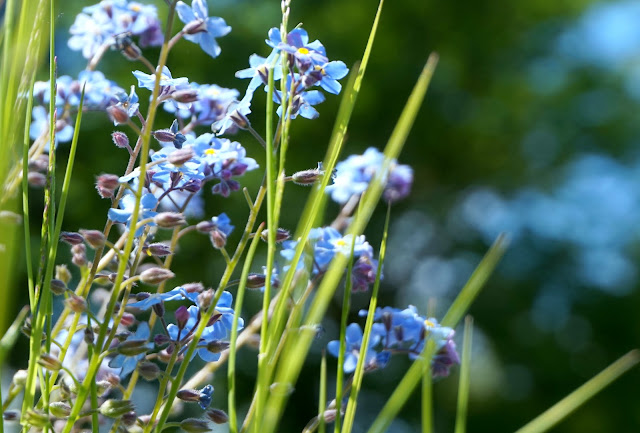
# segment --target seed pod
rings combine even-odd
[[[100,406],[99,411],[102,415],[112,418],[118,418],[130,412],[135,410],[135,409],[131,401],[127,400],[123,400],[109,399]]]
[[[38,364],[44,368],[51,371],[59,371],[62,367],[62,363],[55,357],[47,353],[43,353],[38,360]]]
[[[66,284],[61,280],[57,279],[52,279],[50,283],[50,288],[51,292],[55,295],[62,295],[66,292],[67,288]]]
[[[144,271],[140,274],[140,279],[143,283],[153,285],[157,285],[171,278],[175,277],[175,274],[169,270],[162,268],[157,267],[153,267]]]
[[[71,412],[71,406],[66,403],[62,402],[54,402],[49,405],[49,409],[51,414],[57,418],[65,418],[69,416]]]
[[[128,136],[122,132],[118,131],[114,131],[112,134],[112,139],[115,145],[119,148],[130,148]]]
[[[160,368],[156,364],[152,362],[147,361],[143,361],[138,364],[137,368],[139,373],[145,380],[150,381],[157,379],[160,376],[161,372]]]
[[[159,227],[164,228],[172,228],[186,224],[186,221],[184,217],[181,213],[173,212],[161,212],[154,217],[154,221]]]

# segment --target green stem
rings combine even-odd
[[[455,433],[466,433],[466,421],[469,395],[471,374],[472,336],[473,338],[473,319],[470,315],[465,318],[465,323],[463,344],[458,393],[455,430]]]

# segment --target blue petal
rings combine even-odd
[[[131,214],[128,210],[124,210],[111,208],[108,212],[108,218],[113,221],[115,222],[122,223],[126,223],[129,219],[131,215]]]
[[[181,21],[185,23],[185,24],[195,20],[195,16],[192,10],[188,5],[181,1],[179,1],[176,6],[176,10]]]

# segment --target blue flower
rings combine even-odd
[[[345,355],[343,368],[345,373],[351,373],[355,371],[360,353],[363,337],[363,333],[361,328],[357,323],[352,323],[347,327],[346,332]],[[389,352],[380,352],[374,349],[379,344],[380,336],[372,332],[369,338],[367,353],[365,361],[365,370],[371,370],[384,367],[388,361],[390,354]],[[327,348],[331,355],[338,357],[340,350],[340,340],[333,340],[328,343]]]
[[[176,10],[181,21],[185,23],[185,27],[186,33],[183,37],[192,42],[199,44],[204,51],[214,58],[220,54],[221,50],[215,38],[227,35],[232,30],[221,17],[208,17],[208,9],[206,0],[193,0],[191,7],[180,1],[176,4]]]
[[[114,368],[120,368],[120,378],[124,379],[135,370],[139,361],[145,357],[145,353],[132,356],[126,356],[122,354],[118,355],[109,362],[109,367]],[[125,341],[148,341],[150,334],[149,326],[147,322],[143,322],[138,325],[137,331],[133,334],[129,335]],[[144,346],[149,350],[153,348],[153,343],[149,342]]]
[[[177,78],[173,78],[170,71],[167,66],[164,66],[160,78],[160,86],[163,88],[177,88],[181,86],[188,86],[188,79],[185,77]],[[147,74],[137,70],[132,73],[138,80],[138,87],[154,90],[156,74]]]
[[[117,99],[118,97],[118,102],[115,106],[125,111],[130,118],[136,115],[139,109],[139,99],[135,91],[135,86],[131,86],[131,90],[129,96],[123,91],[116,94]],[[114,124],[118,124],[117,123],[114,119]]]
[[[235,76],[240,79],[251,78],[247,91],[253,93],[259,86],[268,84],[268,80],[269,70],[275,65],[273,72],[275,82],[282,78],[282,69],[279,62],[279,50],[274,49],[266,59],[256,54],[252,54],[249,58],[250,68],[244,69],[236,72]]]
[[[135,196],[132,194],[127,194],[121,199],[120,204],[121,209],[110,208],[108,212],[108,218],[115,222],[122,223],[126,223],[127,227],[131,227],[131,220],[136,200]],[[154,217],[158,212],[153,211],[157,205],[157,199],[153,194],[147,193],[141,197],[140,206],[139,219],[145,219]],[[135,235],[140,236],[144,230],[144,225],[137,229]],[[149,225],[154,225],[156,224],[150,221]]]
[[[218,216],[212,217],[211,220],[214,225],[216,229],[222,232],[227,236],[231,234],[235,226],[231,225],[231,221],[229,217],[224,212]]]
[[[30,138],[34,139],[34,140],[42,136],[49,131],[49,127],[50,121],[49,114],[43,106],[35,106],[32,111],[32,121],[30,127]],[[55,141],[57,145],[58,141],[64,143],[72,140],[74,132],[74,128],[65,120],[58,120],[56,124],[56,130]],[[48,143],[44,148],[48,151]]]
[[[197,303],[198,292],[188,292],[181,286],[179,286],[166,293],[161,293],[149,294],[149,296],[139,301],[127,304],[127,307],[135,308],[144,311],[149,309],[155,305],[164,302],[180,300],[188,300],[194,303]]]
[[[236,131],[238,127],[234,119],[246,119],[251,112],[251,101],[253,97],[253,92],[248,89],[242,100],[236,103],[233,103],[228,106],[226,111],[226,115],[221,119],[212,124],[212,130],[220,134],[237,132]]]
[[[214,390],[213,386],[209,384],[200,390],[199,403],[200,407],[204,410],[208,409],[207,408],[211,403]]]
[[[382,169],[384,161],[384,154],[374,148],[368,148],[363,155],[351,155],[346,160],[339,162],[336,166],[336,173],[333,184],[328,186],[326,190],[334,201],[344,204],[353,196],[359,196],[365,191],[378,172]],[[408,195],[413,177],[412,170],[409,166],[397,164],[393,159],[386,181],[383,195],[386,199],[393,202]]]
[[[288,33],[286,42],[282,41],[282,36],[279,29],[274,27],[269,32],[269,38],[266,42],[270,46],[286,52],[293,55],[296,61],[296,65],[300,71],[306,71],[311,64],[317,64],[321,65],[327,63],[326,51],[323,45],[317,40],[310,43],[307,32],[301,28],[297,28]]]
[[[341,90],[341,85],[337,80],[344,78],[348,73],[348,69],[343,61],[332,61],[322,65],[315,65],[312,71],[309,72],[309,76],[313,77],[314,81],[315,82],[326,91],[333,94],[339,94]]]

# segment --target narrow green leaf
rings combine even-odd
[[[0,340],[0,367],[4,365],[4,362],[8,353],[13,347],[17,338],[20,334],[21,327],[29,312],[29,308],[26,306],[21,309],[16,318],[5,334],[4,334]]]
[[[515,433],[537,433],[547,431],[569,415],[579,407],[633,367],[640,361],[640,351],[636,350],[635,349],[623,356],[546,411],[536,418],[521,428]]]
[[[319,433],[326,433],[326,426],[324,413],[326,408],[327,402],[327,372],[326,351],[323,349],[320,370],[320,381],[319,386],[320,390],[319,395],[319,406],[318,417],[319,425],[318,429]]]
[[[471,369],[472,340],[473,334],[473,318],[470,316],[466,316],[465,321],[464,335],[460,371],[456,416],[455,433],[466,433],[466,421],[470,387]]]
[[[431,357],[422,356],[422,388],[421,392],[422,416],[422,433],[431,433],[433,426],[433,413],[432,378]],[[433,339],[429,339],[427,342],[425,351],[431,353],[435,351],[435,343]]]

